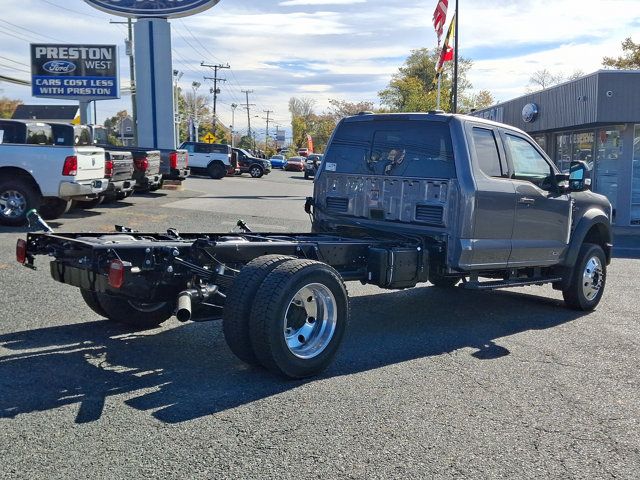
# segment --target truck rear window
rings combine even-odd
[[[377,120],[358,122],[343,122],[336,131],[325,156],[325,170],[340,173],[370,175],[386,175],[408,177],[455,178],[455,170],[449,126],[440,122],[418,121]]]

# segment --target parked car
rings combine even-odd
[[[298,155],[303,157],[307,157],[310,153],[308,148],[300,148],[297,153],[298,153]]]
[[[273,168],[283,168],[286,164],[286,157],[283,155],[274,155],[268,160],[270,161]]]
[[[262,159],[252,156],[250,153],[243,149],[237,148],[232,149],[236,153],[240,174],[245,173],[249,173],[254,178],[259,178],[270,173],[272,166],[270,160]]]
[[[38,209],[43,217],[51,219],[59,217],[69,209],[73,200],[87,200],[97,198],[108,187],[108,180],[105,176],[105,153],[103,149],[90,145],[55,146],[52,126],[44,123],[34,121],[0,120],[0,224],[17,226],[25,223],[27,212],[32,209]]]
[[[304,174],[304,179],[308,179],[315,176],[319,166],[323,159],[323,155],[319,154],[312,154],[308,156],[305,163]]]
[[[201,142],[184,142],[180,148],[188,152],[190,169],[195,173],[206,174],[215,179],[221,179],[228,175],[233,175],[239,170],[232,160],[232,151],[230,146],[225,144],[212,144]]]
[[[300,172],[304,171],[305,167],[305,157],[295,156],[297,157],[292,157],[288,159],[286,164],[283,170],[290,171],[295,171]]]
[[[161,172],[161,150],[156,150],[134,147],[132,151],[134,162],[134,177],[136,180],[135,190],[140,191],[155,191],[161,188],[164,176]]]
[[[105,176],[109,182],[106,190],[97,198],[75,201],[78,205],[84,208],[92,208],[105,201],[121,200],[131,195],[136,184],[134,177],[134,160],[131,152],[109,149],[105,149]],[[93,144],[90,128],[86,126],[47,122],[52,128],[55,145],[66,146],[88,146]]]

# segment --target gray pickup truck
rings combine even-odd
[[[174,314],[180,322],[222,319],[227,345],[242,360],[294,379],[314,375],[326,368],[336,355],[348,324],[349,306],[344,281],[357,281],[389,289],[403,289],[429,282],[439,287],[482,290],[548,284],[561,291],[568,307],[584,311],[594,309],[602,298],[611,256],[611,205],[605,198],[588,191],[588,166],[575,161],[569,173],[560,173],[534,141],[519,129],[479,119],[433,112],[429,114],[360,115],[342,120],[335,130],[317,174],[313,194],[303,207],[313,217],[312,233],[256,233],[239,221],[240,232],[230,233],[139,233],[121,226],[115,234],[55,233],[35,214],[30,219],[49,232],[30,234],[16,245],[17,261],[33,269],[36,254],[51,256],[51,275],[55,280],[78,287],[86,304],[102,317],[139,329],[156,327]]]

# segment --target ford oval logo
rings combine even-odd
[[[220,0],[84,0],[90,5],[105,12],[126,17],[152,17],[173,18],[191,15],[208,9],[219,3]]]
[[[42,69],[49,73],[55,74],[66,73],[73,73],[76,69],[76,65],[72,62],[61,60],[53,60],[45,63],[42,67]]]

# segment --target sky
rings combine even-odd
[[[183,88],[190,88],[192,81],[202,82],[201,92],[208,92],[210,84],[202,78],[213,71],[200,67],[201,62],[229,64],[232,68],[221,72],[220,76],[227,79],[221,86],[217,113],[224,124],[231,125],[231,103],[245,103],[243,90],[254,90],[249,99],[252,104],[252,127],[265,130],[264,111],[270,110],[272,122],[289,129],[288,99],[293,96],[313,98],[319,114],[327,108],[329,99],[378,102],[377,92],[383,89],[413,49],[436,47],[437,39],[431,22],[436,0],[222,0],[214,8],[194,16],[172,20],[173,67],[185,73],[180,82]],[[601,69],[602,56],[619,56],[621,42],[630,35],[640,43],[640,0],[460,0],[460,55],[474,61],[469,77],[475,92],[486,88],[501,102],[524,94],[531,74],[545,68],[555,74],[569,75],[578,70],[588,73]],[[116,44],[120,46],[121,83],[125,88],[129,84],[128,60],[124,53],[125,26],[109,22],[124,20],[94,9],[81,0],[0,0],[2,11],[0,22],[0,74],[29,80],[29,43],[91,43]],[[20,99],[26,103],[61,103],[31,97],[29,88],[0,82],[0,96]],[[123,109],[130,109],[131,97],[124,95],[120,100],[100,101],[97,107],[99,122]],[[246,129],[246,113],[237,109],[236,130]],[[454,0],[450,0],[449,20],[453,13]]]

